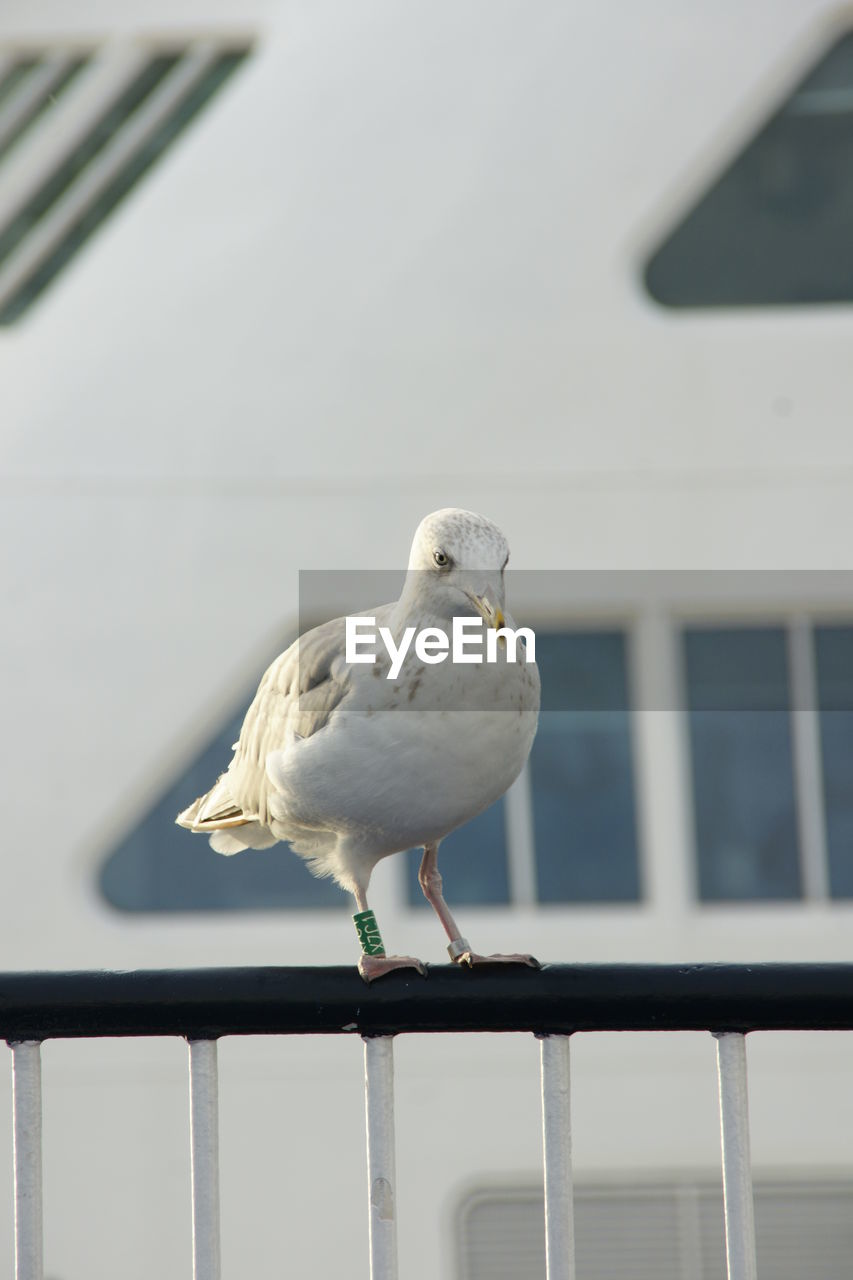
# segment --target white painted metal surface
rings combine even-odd
[[[365,1038],[365,1089],[367,1144],[370,1280],[397,1280],[397,1252],[394,1106],[393,1037]]]
[[[574,1280],[575,1272],[572,1190],[569,1038],[565,1036],[546,1036],[541,1039],[542,1112],[547,1280]]]
[[[827,901],[829,893],[826,837],[822,788],[822,771],[820,725],[817,697],[813,626],[811,619],[800,616],[793,621],[788,634],[788,652],[792,693],[792,711],[791,715],[793,759],[797,789],[797,814],[802,862],[803,887],[806,898],[814,902]]]
[[[536,877],[533,832],[533,817],[530,772],[526,765],[506,795],[505,808],[507,832],[508,872],[510,901],[516,906],[529,907],[536,903]]]
[[[533,906],[537,897],[537,873],[533,843],[533,797],[530,793],[530,770],[526,764],[506,795],[506,827],[507,871],[510,882],[510,901],[516,906]]]
[[[738,1033],[720,1033],[716,1035],[720,1109],[727,1266],[728,1280],[757,1280],[753,1195],[750,1159],[745,1035]]]
[[[216,1041],[202,1040],[189,1042],[192,1184],[193,1272],[194,1280],[220,1280],[220,1222],[218,1124],[218,1058]]]
[[[13,1137],[15,1204],[15,1280],[42,1280],[43,1270],[42,1137],[41,1062],[40,1043],[28,1041],[12,1044],[13,1066]]]

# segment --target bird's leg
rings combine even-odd
[[[457,961],[462,955],[470,954],[470,945],[462,935],[442,894],[443,881],[437,865],[438,843],[431,845],[426,844],[418,875],[419,883],[426,899],[435,912],[450,941],[448,951],[453,961]]]
[[[364,980],[369,982],[397,969],[406,968],[414,968],[426,977],[426,968],[420,960],[407,956],[386,956],[374,917],[367,904],[365,888],[355,887],[354,894],[358,913],[354,918],[364,950],[359,960],[358,969]],[[374,930],[372,939],[367,939],[366,931],[363,926],[364,916],[368,911]],[[368,945],[372,950],[367,950]]]
[[[470,944],[462,935],[442,894],[442,878],[437,865],[438,843],[425,846],[418,876],[419,882],[425,897],[437,915],[449,939],[448,952],[452,962],[466,965],[511,963],[522,964],[537,968],[539,964],[533,956],[518,954],[484,956],[472,951]]]

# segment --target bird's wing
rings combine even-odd
[[[265,769],[267,757],[272,751],[281,750],[322,730],[350,690],[349,670],[344,663],[345,622],[339,617],[307,632],[274,661],[262,677],[257,693],[247,712],[229,769],[223,778],[232,802],[243,818],[266,823],[268,819],[267,794],[270,786]]]
[[[178,824],[199,833],[233,832],[234,847],[264,847],[276,839],[265,829],[270,820],[269,799],[274,787],[265,770],[270,753],[285,751],[321,731],[352,689],[351,670],[345,662],[345,618],[335,618],[303,634],[267,668],[248,710],[229,767],[210,789],[177,817]],[[378,621],[385,621],[392,606],[381,606],[357,616],[375,615]],[[234,852],[230,845],[221,852]]]

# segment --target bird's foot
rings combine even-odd
[[[399,969],[412,968],[416,970],[425,977],[427,973],[426,967],[419,959],[408,956],[391,956],[362,954],[359,960],[358,967],[360,975],[368,983],[386,974]]]
[[[512,964],[521,965],[535,969],[541,969],[540,963],[534,956],[527,954],[501,954],[483,955],[469,951],[465,951],[454,962],[467,967]]]
[[[465,938],[458,938],[447,947],[452,962],[470,967],[486,965],[518,964],[537,969],[541,967],[537,959],[529,954],[504,954],[482,955],[473,951]]]

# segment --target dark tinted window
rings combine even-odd
[[[445,897],[452,907],[468,905],[507,905],[509,898],[504,802],[499,800],[482,814],[450,834],[440,845],[439,866],[443,881]],[[413,850],[407,855],[406,870],[407,896],[410,905],[428,907],[417,880],[417,874],[423,850]]]
[[[687,629],[684,639],[699,894],[704,901],[795,899],[801,892],[793,768],[786,634],[781,627]]]
[[[813,68],[682,219],[646,264],[646,285],[655,300],[673,307],[773,305],[853,301],[853,32],[840,39]]]
[[[301,858],[282,843],[265,850],[250,850],[227,857],[212,851],[207,838],[174,825],[177,813],[210,788],[231,760],[231,746],[239,735],[243,717],[255,687],[238,709],[230,715],[203,750],[192,759],[118,844],[101,869],[101,889],[107,900],[121,910],[154,912],[183,911],[269,910],[295,908],[344,908],[351,900],[334,882],[314,878]]]
[[[536,656],[548,703],[565,709],[542,712],[530,762],[535,838],[538,897],[541,902],[613,902],[638,900],[640,892],[624,634],[615,630],[561,634],[537,631]]]

